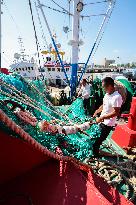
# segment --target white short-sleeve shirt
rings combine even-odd
[[[81,87],[81,90],[82,96],[84,99],[88,99],[90,96],[90,86],[91,85],[87,84],[86,85]]]
[[[102,116],[109,114],[113,112],[115,107],[121,108],[120,107],[122,106],[122,102],[123,102],[121,95],[117,92],[119,91],[115,91],[114,93],[110,94],[106,93],[103,100],[103,109],[101,115]],[[115,126],[116,118],[117,117],[112,117],[114,118],[106,119],[105,119],[103,123],[108,126]]]

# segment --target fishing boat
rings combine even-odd
[[[37,64],[34,59],[34,57],[31,57],[30,59],[29,55],[26,54],[25,51],[22,38],[20,37],[19,36],[18,40],[20,48],[20,52],[19,53],[15,53],[14,56],[14,63],[10,65],[9,71],[11,72],[9,73],[15,73],[22,76],[22,77],[27,78],[33,80],[37,79],[38,77],[39,79],[39,69]]]
[[[27,204],[52,205],[91,205],[89,204],[106,205],[131,205],[135,204],[136,196],[136,180],[135,176],[136,170],[135,156],[136,152],[136,99],[133,95],[133,90],[130,82],[125,79],[119,79],[117,84],[125,96],[125,100],[124,105],[126,112],[122,114],[122,118],[127,120],[120,121],[101,146],[99,158],[93,157],[92,147],[95,141],[101,135],[99,127],[91,116],[86,115],[81,97],[74,100],[77,87],[81,80],[85,72],[90,58],[100,36],[105,21],[108,20],[114,7],[116,1],[108,1],[108,9],[97,37],[86,63],[84,65],[80,76],[78,77],[78,70],[79,24],[80,14],[84,6],[83,1],[73,0],[73,26],[72,57],[72,61],[70,65],[71,76],[69,78],[67,67],[62,59],[48,23],[41,2],[38,0],[38,7],[42,14],[49,32],[54,48],[59,60],[59,64],[53,67],[62,69],[64,74],[66,83],[69,85],[72,102],[69,106],[54,107],[46,95],[46,89],[45,82],[36,78],[35,80],[29,79],[24,76],[14,73],[7,75],[0,72],[0,148],[1,152],[0,157],[0,204],[11,205],[23,205]],[[91,102],[91,108],[94,112],[94,106],[97,106],[102,97],[102,84],[100,79],[96,78],[93,82],[95,91],[99,94],[97,99]],[[92,123],[84,132],[78,128],[89,122]],[[43,120],[46,125],[50,126],[50,130],[43,130],[42,127]],[[76,129],[72,129],[71,133],[64,133],[64,125],[69,130],[76,126]],[[32,17],[33,15],[31,1],[29,0],[29,5]],[[59,127],[60,132],[55,128],[52,124]]]

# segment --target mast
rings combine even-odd
[[[71,80],[70,86],[71,88],[71,97],[75,96],[76,92],[77,80],[77,73],[78,65],[78,61],[79,55],[78,57],[79,43],[79,33],[80,17],[80,13],[83,9],[83,5],[82,1],[84,0],[73,0],[73,10],[74,12],[72,26],[72,39],[71,43],[72,47],[72,63]]]

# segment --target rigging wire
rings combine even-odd
[[[46,37],[45,37],[42,25],[40,17],[37,6],[36,5],[36,1],[35,4],[36,9],[39,22],[42,33],[42,36],[45,41],[46,44],[48,49],[49,49],[49,47],[47,43]],[[68,85],[66,81],[64,80],[60,74],[58,74],[58,75],[65,84]],[[38,46],[40,50],[41,53],[42,51],[42,50],[39,42],[38,41]],[[48,70],[48,73],[51,79],[53,79],[53,78],[50,72]],[[43,53],[42,56],[44,62],[45,64],[45,59]]]
[[[72,0],[68,0],[69,13],[69,28],[70,26],[70,17],[71,9],[70,11],[71,6],[70,8],[71,4],[70,5],[71,1]]]
[[[73,16],[73,14],[63,11],[56,9],[52,7],[48,6],[44,4],[42,4],[42,6],[49,9],[60,13],[69,15]]]
[[[35,3],[35,7],[36,9],[37,15],[39,22],[39,23],[41,30],[43,40],[44,40],[47,47],[48,48],[49,48],[46,38],[44,34],[43,26],[42,25],[39,13],[36,3],[37,2],[33,2]]]
[[[21,32],[20,29],[15,20],[8,7],[6,3],[5,2],[4,0],[3,3],[3,4],[5,7],[9,16],[13,22],[20,36],[21,36]]]
[[[79,84],[86,70],[86,68],[91,57],[93,52],[94,52],[94,48],[96,47],[97,43],[97,41],[98,43],[101,36],[101,32],[102,34],[103,30],[108,18],[110,18],[108,16],[110,15],[112,10],[114,7],[116,3],[116,0],[114,0],[114,3],[112,3],[112,7],[110,3],[109,6],[107,10],[106,15],[104,18],[99,30],[96,38],[90,53],[86,62],[83,70],[82,71],[78,84]]]
[[[40,0],[38,0],[39,7],[41,11],[46,25],[51,39],[54,47],[55,49],[59,60],[64,73],[67,81],[69,85],[70,85],[70,84],[67,74],[65,70],[64,65],[59,53],[58,48],[55,41],[50,28],[47,20],[44,12],[42,7],[44,6],[40,3]]]
[[[49,0],[51,1],[60,8],[64,11],[69,14],[69,10],[68,12],[64,7],[61,6],[53,0]]]
[[[97,4],[109,2],[109,0],[102,0],[104,1],[100,1],[88,3],[84,4],[84,6],[92,5]]]
[[[52,7],[48,6],[44,4],[41,5],[44,6],[44,7],[57,12],[64,14],[69,15],[69,23],[70,21],[70,16],[74,16],[73,15],[70,11],[70,5],[69,7],[69,11],[68,11],[55,2],[56,6],[57,4],[61,9],[62,7],[63,11],[56,9]],[[99,13],[101,14],[95,14],[87,15],[83,15],[79,16],[82,18],[87,18],[100,16],[104,16],[107,14],[103,13]],[[105,1],[102,2],[109,2],[109,0]],[[55,1],[51,0],[52,1],[54,2]]]
[[[106,16],[106,14],[104,13],[100,13],[102,14],[97,14],[85,15],[81,15],[81,18],[87,18],[100,16]]]
[[[38,57],[39,65],[41,68],[40,61],[40,56],[38,44],[38,39],[35,25],[33,13],[32,8],[31,0],[28,0],[30,10],[32,21],[34,32],[36,44],[37,51]]]
[[[105,29],[102,33],[97,45],[93,55],[92,58],[93,58],[96,53],[96,51],[97,51],[102,39],[105,32]],[[106,23],[105,28],[106,30],[106,25],[108,24],[114,9],[115,8],[116,0],[115,0],[113,4],[113,5],[110,15],[109,13],[109,17]]]

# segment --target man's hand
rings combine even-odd
[[[79,93],[77,97],[78,97],[78,98],[82,96],[83,95]]]
[[[98,113],[97,114],[97,109],[93,115],[94,119],[96,117]]]
[[[104,122],[102,121],[105,120],[101,117],[98,118],[97,116],[96,121],[98,123]]]
[[[93,116],[93,117],[97,117],[95,116],[100,113],[100,111],[101,113],[103,109],[103,105],[101,105],[95,112]]]

